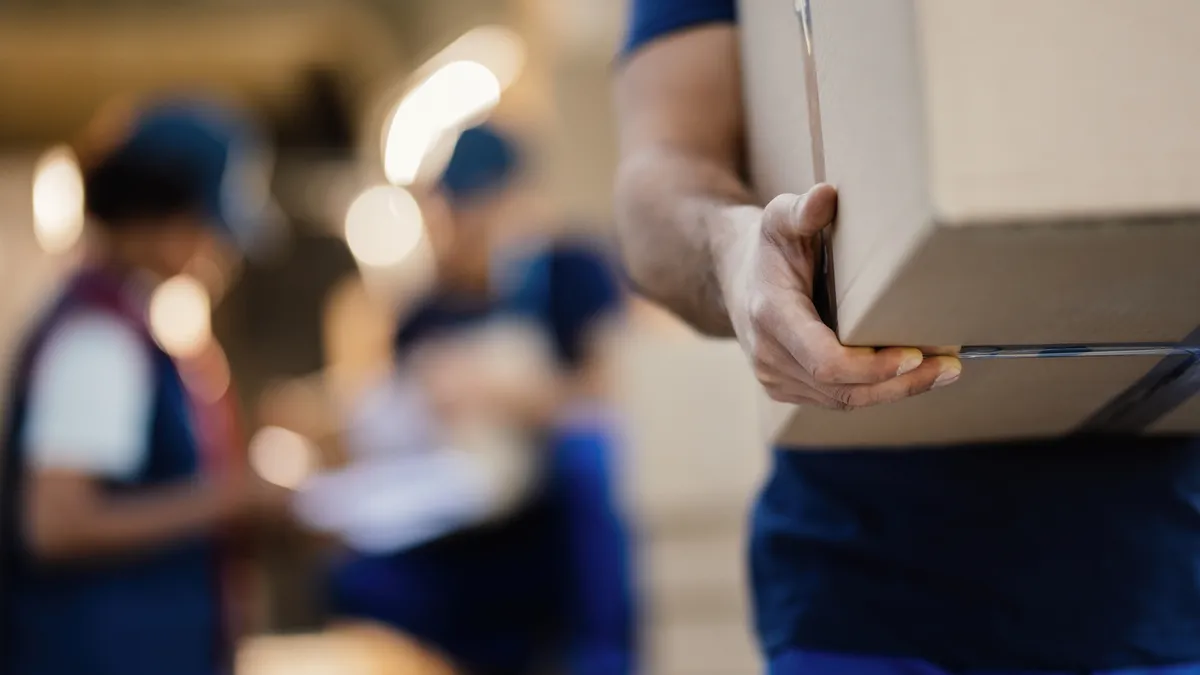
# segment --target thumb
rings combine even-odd
[[[836,216],[837,206],[837,190],[831,186],[826,184],[818,184],[803,195],[786,194],[777,196],[765,208],[763,218],[763,228],[768,235],[784,240],[793,240],[812,237],[831,224]]]

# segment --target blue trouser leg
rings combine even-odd
[[[949,672],[919,660],[868,656],[840,655],[801,651],[789,651],[773,657],[769,662],[768,675],[1079,675],[1075,673],[1051,673],[1032,671],[969,671],[962,674]],[[1096,671],[1090,675],[1200,675],[1200,664],[1127,669],[1114,671]]]
[[[831,654],[801,651],[788,651],[772,658],[769,664],[768,675],[953,675],[923,661],[906,659]]]

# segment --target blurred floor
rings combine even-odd
[[[439,657],[424,650],[419,646],[383,629],[367,625],[354,625],[334,628],[324,632],[289,636],[263,636],[246,640],[239,652],[235,675],[454,675],[453,671]]]

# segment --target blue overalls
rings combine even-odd
[[[626,675],[636,672],[636,621],[628,534],[612,486],[615,439],[611,423],[600,416],[567,416],[547,434],[545,445],[549,458],[540,490],[526,507],[505,521],[457,533],[414,549],[387,557],[353,556],[334,573],[335,605],[342,615],[380,621],[439,649],[472,675],[526,675],[550,659],[564,661],[571,675]],[[550,280],[546,259],[518,261],[523,270],[502,287],[498,300],[490,303],[448,295],[434,296],[420,306],[398,331],[398,351],[439,332],[467,327],[497,315],[522,316],[544,327],[559,346],[571,343],[570,352],[575,359],[580,328],[566,326],[561,311],[553,322],[545,291],[566,279]],[[585,298],[577,293],[575,307],[586,306]],[[592,316],[576,312],[575,323]]]
[[[633,601],[628,533],[621,513],[614,507],[612,453],[615,443],[608,420],[578,418],[566,420],[549,434],[545,444],[550,456],[541,490],[528,506],[504,521],[459,532],[406,551],[387,556],[350,555],[335,569],[332,584],[334,608],[343,616],[373,620],[396,629],[444,653],[471,675],[527,675],[549,660],[566,661],[570,675],[627,675],[635,672],[636,610]]]
[[[3,479],[2,566],[0,581],[0,670],[7,675],[209,675],[228,672],[230,652],[223,630],[217,547],[210,537],[194,537],[137,556],[77,564],[48,564],[33,557],[20,528],[25,449],[21,443],[31,367],[49,336],[64,319],[79,311],[103,312],[129,324],[143,336],[154,365],[155,393],[152,423],[146,430],[149,453],[141,471],[129,481],[109,482],[104,488],[116,495],[195,477],[203,468],[192,425],[190,404],[173,361],[153,343],[143,318],[126,304],[120,278],[98,270],[89,270],[73,278],[30,335],[19,354],[5,438]]]

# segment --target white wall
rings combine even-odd
[[[640,571],[649,613],[647,640],[651,660],[649,672],[658,675],[751,675],[761,671],[751,636],[746,589],[745,556],[747,511],[767,465],[768,453],[758,434],[757,389],[736,343],[705,340],[662,329],[636,331],[625,339],[620,352],[619,389],[628,428],[627,487],[640,532]]]
[[[53,287],[67,263],[67,258],[46,256],[39,248],[33,233],[32,194],[33,173],[38,153],[23,153],[10,155],[0,155],[0,374],[7,374],[10,353],[22,329],[30,320],[30,313],[46,293]]]

